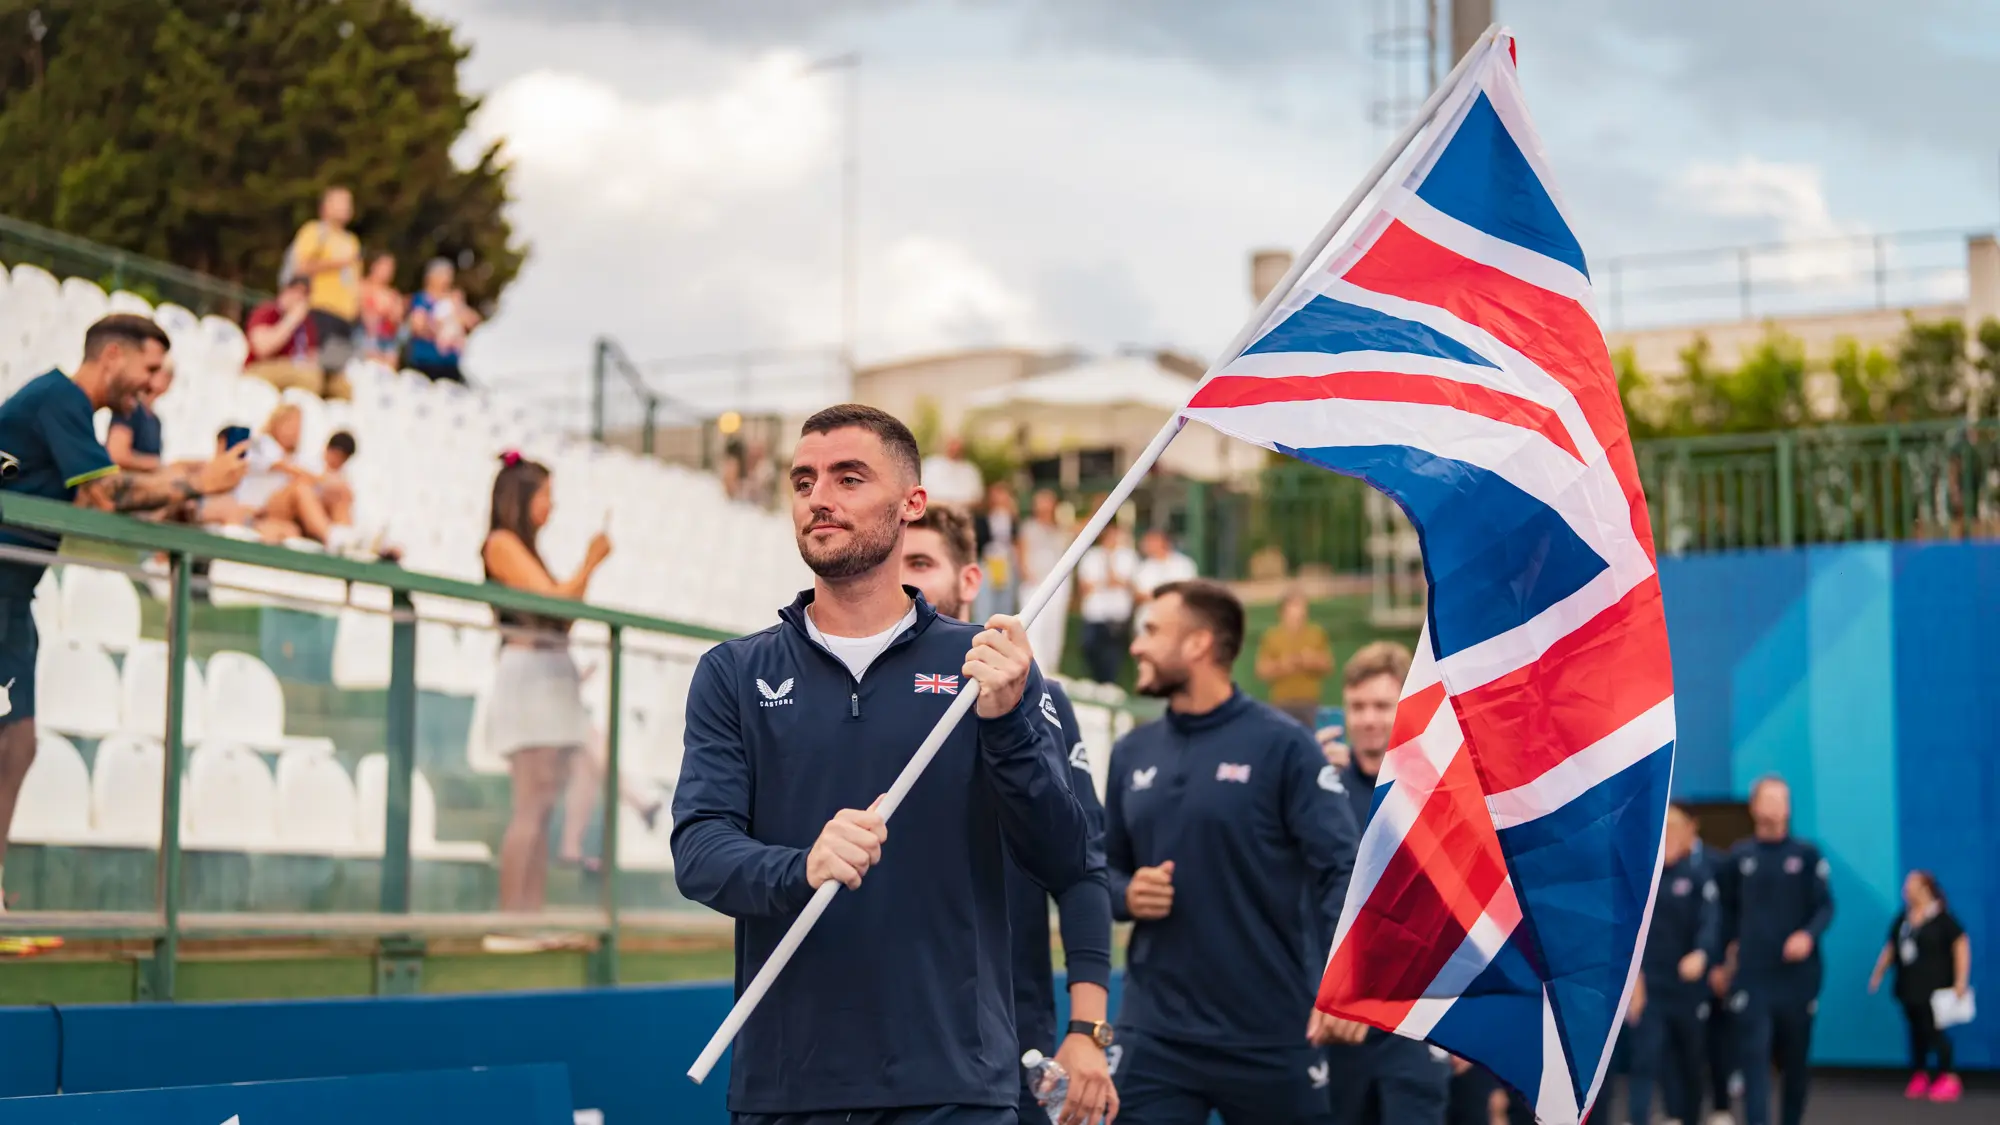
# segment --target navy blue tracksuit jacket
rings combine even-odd
[[[1772,843],[1752,838],[1738,843],[1719,872],[1725,936],[1739,946],[1735,991],[1730,1001],[1738,1010],[1739,1056],[1744,1077],[1745,1125],[1765,1125],[1769,1111],[1769,1062],[1775,1061],[1782,1078],[1780,1120],[1785,1125],[1800,1125],[1810,1086],[1809,1056],[1812,1028],[1823,971],[1821,941],[1833,915],[1829,865],[1812,843],[1790,837]],[[1781,949],[1791,934],[1803,930],[1814,938],[1811,954],[1800,962],[1785,962]]]
[[[1104,854],[1104,807],[1098,799],[1074,708],[1060,685],[1051,681],[1046,685],[1059,719],[1070,772],[1070,784],[1090,825],[1085,877],[1056,893],[1068,982],[1108,986],[1111,969],[1112,914]],[[1050,894],[1019,865],[1010,863],[1008,873],[1008,903],[1015,955],[1014,966],[1015,1017],[1020,1051],[1034,1048],[1051,1057],[1061,1038],[1055,1025],[1056,1008],[1048,908]]]
[[[842,890],[741,1032],[732,1061],[729,1106],[736,1113],[776,1114],[942,1105],[1015,1107],[1019,1089],[1006,873],[1010,857],[1043,885],[1067,887],[1085,875],[1088,822],[1069,784],[1053,703],[1037,671],[1017,709],[992,721],[969,716],[954,731],[893,819],[881,862],[854,893]],[[911,589],[917,618],[857,680],[835,656],[809,637],[804,614],[810,591],[782,612],[780,625],[717,645],[702,658],[689,691],[683,769],[673,803],[676,882],[685,896],[736,919],[736,983],[740,992],[814,893],[806,880],[806,853],[838,810],[865,808],[887,789],[949,703],[977,627],[941,617]]]
[[[1238,692],[1214,711],[1196,716],[1174,712],[1131,731],[1114,747],[1106,796],[1106,844],[1114,912],[1127,919],[1126,890],[1135,869],[1173,860],[1174,905],[1167,918],[1137,923],[1132,931],[1119,1027],[1187,1043],[1231,1047],[1295,1047],[1301,1043],[1346,892],[1358,841],[1357,825],[1310,733],[1295,720]],[[1319,916],[1309,925],[1300,904],[1316,903]]]
[[[1647,989],[1648,1003],[1686,992],[1698,998],[1709,994],[1706,974],[1692,983],[1680,979],[1678,965],[1686,955],[1699,950],[1705,954],[1709,965],[1721,965],[1723,953],[1719,888],[1705,861],[1694,853],[1663,869],[1660,877],[1648,940],[1641,957],[1641,970]]]

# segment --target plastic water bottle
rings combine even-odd
[[[1022,1065],[1028,1072],[1029,1088],[1052,1122],[1057,1119],[1065,1104],[1069,1082],[1067,1071],[1055,1059],[1046,1057],[1038,1050],[1030,1049],[1021,1058]]]

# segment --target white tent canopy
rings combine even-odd
[[[1068,450],[1118,448],[1122,464],[1138,454],[1161,426],[1192,394],[1198,381],[1165,368],[1148,355],[1125,355],[1093,360],[1042,375],[981,390],[967,399],[967,427],[988,433],[999,430],[1022,436],[1030,456],[1051,456]],[[1252,473],[1264,462],[1261,450],[1193,425],[1176,438],[1160,462],[1163,469],[1195,479],[1218,480]]]

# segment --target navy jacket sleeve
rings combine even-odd
[[[1830,864],[1819,852],[1816,847],[1807,847],[1806,861],[1813,865],[1813,881],[1811,895],[1813,910],[1802,928],[1813,937],[1816,944],[1828,928],[1832,920],[1834,908],[1830,887]]]
[[[1722,937],[1720,891],[1714,874],[1710,871],[1702,871],[1702,900],[1699,909],[1695,943],[1695,947],[1704,953],[1710,965],[1719,964],[1724,952]]]
[[[1060,742],[1060,719],[1038,668],[1032,668],[1021,701],[1012,711],[993,719],[978,718],[978,741],[987,779],[997,806],[1003,838],[1016,861],[1027,874],[1045,888],[1065,888],[1085,876],[1088,829],[1084,813],[1069,786],[1065,749]]]
[[[1738,942],[1740,937],[1740,877],[1738,863],[1739,858],[1733,849],[1712,861],[1719,897],[1718,921],[1719,925],[1718,948],[1726,952],[1729,946]]]
[[[743,682],[729,671],[733,662],[726,647],[718,646],[703,656],[693,677],[688,698],[681,774],[673,799],[674,825],[671,838],[676,883],[683,896],[735,918],[784,916],[801,910],[813,893],[806,877],[806,850],[760,843],[749,835],[753,774],[740,729],[740,714],[727,686]]]
[[[1300,727],[1295,734],[1287,732],[1284,808],[1287,829],[1298,844],[1306,864],[1313,874],[1323,936],[1329,943],[1336,932],[1357,853],[1360,834],[1349,799],[1340,788],[1336,771],[1326,763],[1312,735]]]
[[[1106,785],[1104,843],[1106,859],[1107,884],[1114,920],[1128,922],[1133,920],[1127,905],[1127,893],[1135,867],[1130,837],[1125,824],[1122,808],[1125,786],[1122,781],[1121,752],[1131,734],[1114,744]]]
[[[1071,789],[1083,811],[1088,828],[1085,876],[1057,894],[1060,930],[1069,982],[1108,986],[1111,968],[1112,916],[1104,849],[1105,811],[1096,794],[1087,753],[1072,703],[1060,686],[1051,682],[1048,687],[1058,713],[1070,772]]]

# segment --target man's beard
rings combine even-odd
[[[802,559],[819,578],[834,581],[856,578],[884,564],[896,550],[901,523],[891,509],[884,519],[868,526],[840,524],[851,536],[844,546],[824,548],[816,546],[809,533],[801,533],[796,537]]]
[[[941,616],[959,620],[967,620],[964,612],[965,604],[954,589],[950,592],[942,595],[933,607]]]
[[[1135,686],[1136,695],[1154,698],[1168,698],[1182,690],[1188,685],[1190,677],[1186,669],[1169,669],[1155,663],[1145,665],[1151,669],[1151,677],[1145,676],[1143,668]]]

